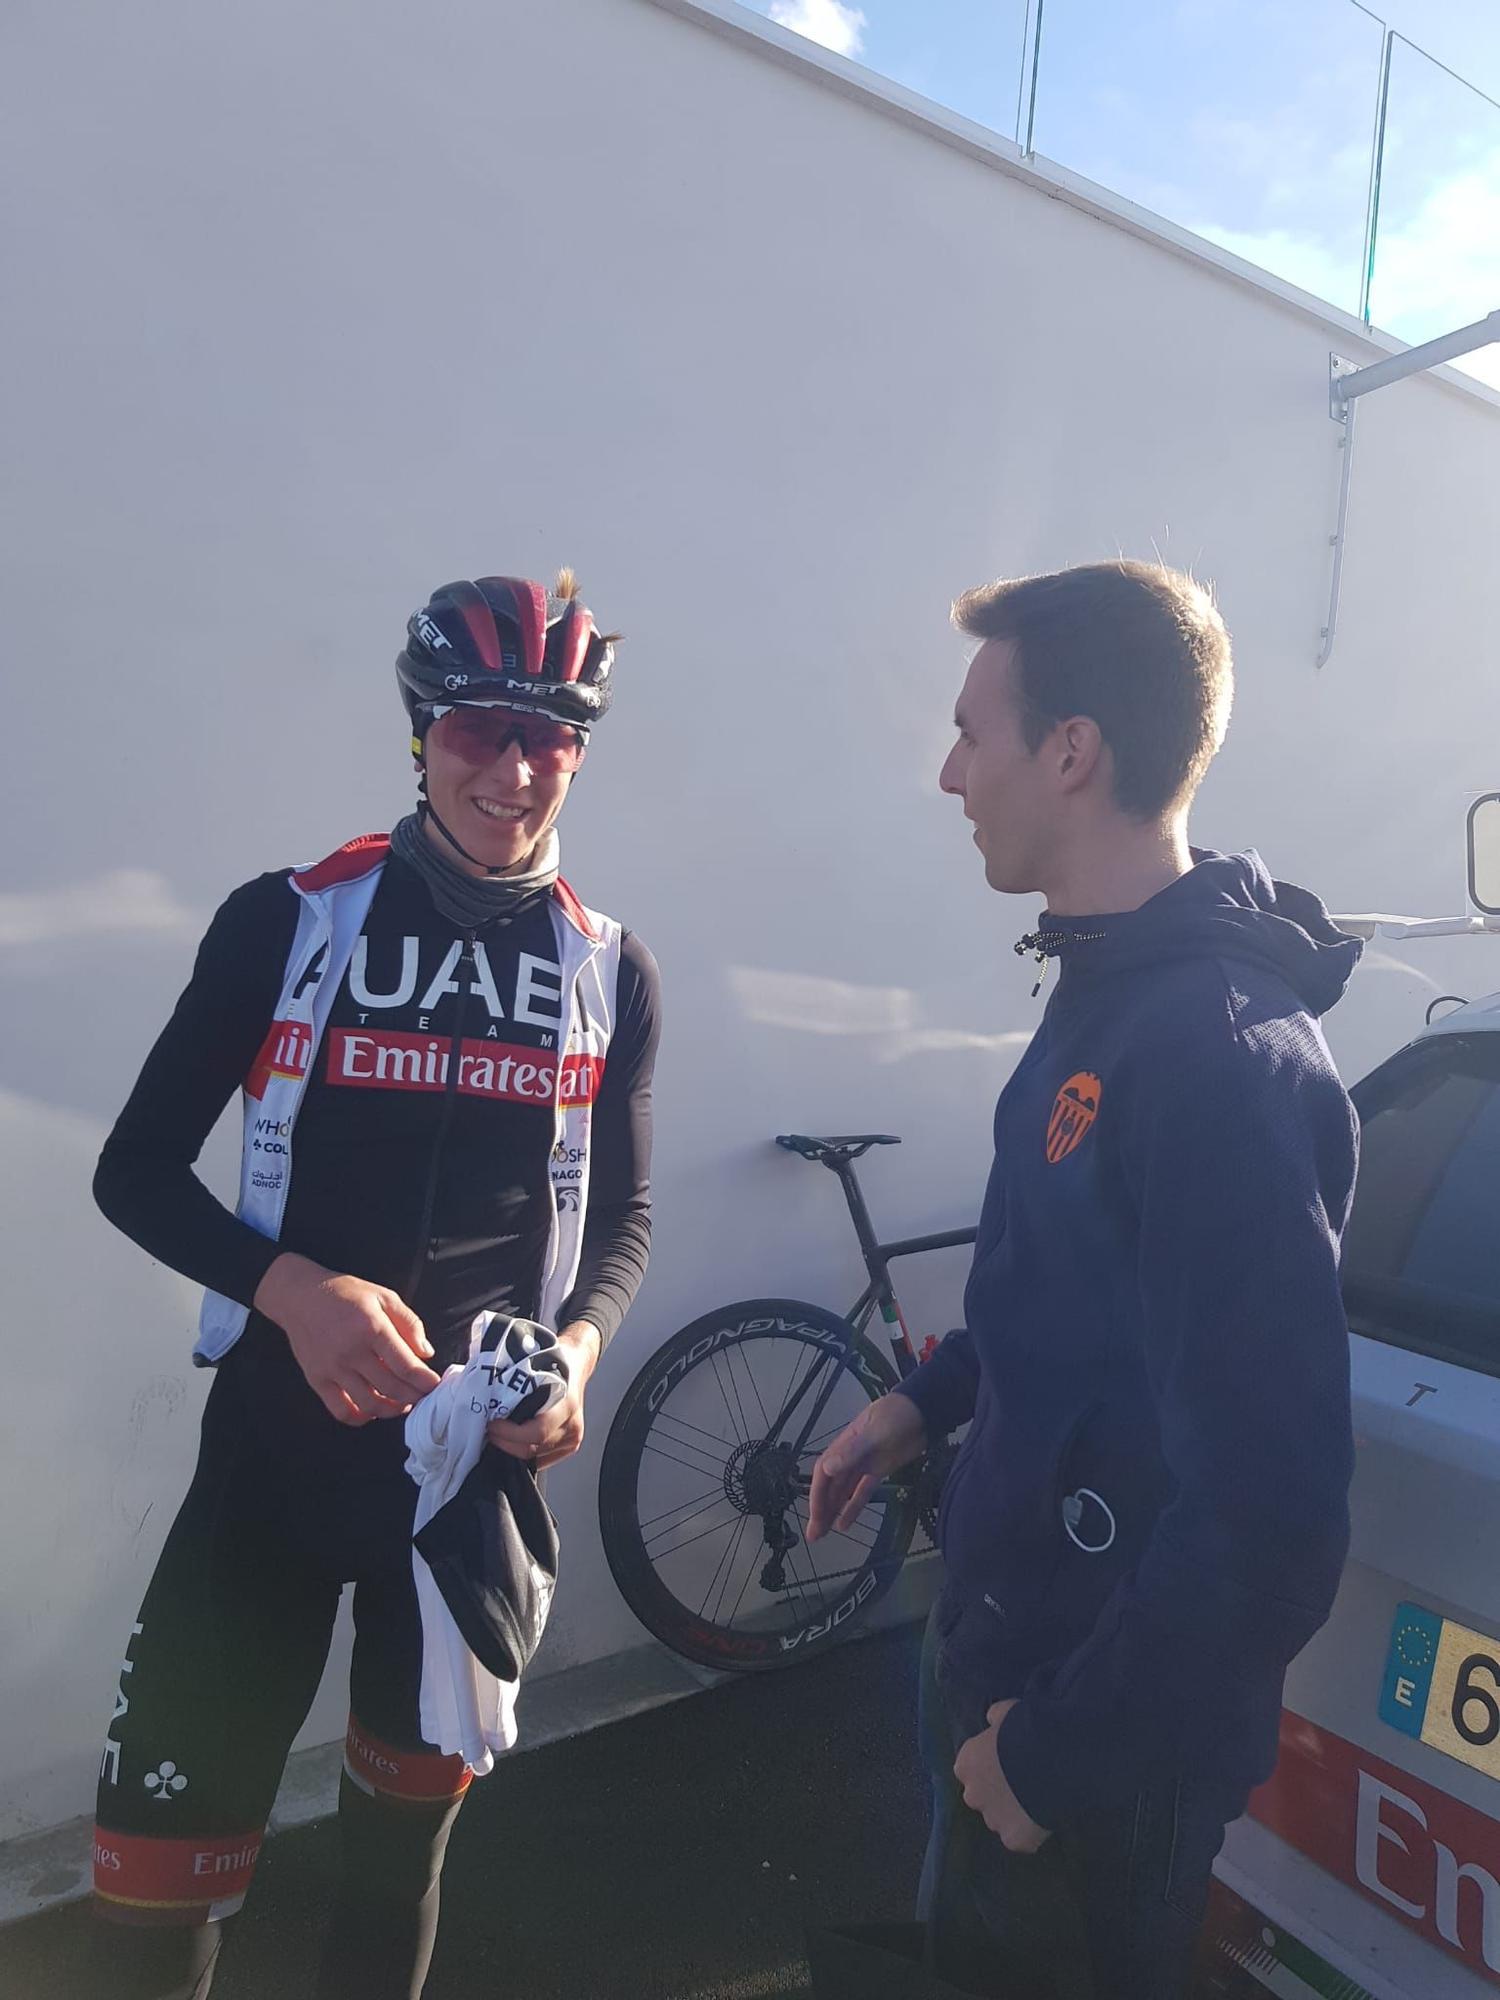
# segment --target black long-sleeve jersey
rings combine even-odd
[[[264,875],[236,890],[219,909],[201,945],[192,976],[102,1151],[94,1191],[104,1214],[145,1249],[186,1276],[248,1306],[270,1262],[287,1249],[397,1291],[422,1318],[440,1368],[466,1353],[471,1318],[484,1307],[536,1316],[549,1224],[548,1160],[554,1141],[551,1103],[523,1090],[450,1093],[432,1084],[413,1052],[453,1041],[494,1047],[493,1076],[525,1079],[529,1055],[542,1067],[561,1030],[561,975],[546,896],[474,933],[470,974],[461,929],[438,912],[420,876],[391,856],[333,1005],[298,1116],[290,1186],[279,1241],[272,1242],[221,1205],[192,1170],[210,1129],[255,1063],[273,1018],[295,927],[298,900],[285,871]],[[608,1343],[643,1278],[650,1238],[651,1080],[658,1034],[659,978],[652,954],[628,931],[622,944],[613,1033],[594,1105],[588,1207],[579,1274],[559,1321],[589,1320]],[[285,1338],[253,1311],[242,1342],[287,1386]],[[273,1150],[287,1137],[267,1129],[253,1142]]]

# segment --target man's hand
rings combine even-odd
[[[282,1328],[305,1378],[336,1421],[356,1427],[377,1418],[404,1417],[415,1403],[438,1385],[440,1377],[419,1358],[434,1356],[419,1318],[393,1290],[346,1274],[337,1274],[296,1253],[282,1253],[267,1270],[253,1296],[256,1309]]]
[[[557,1337],[568,1367],[568,1391],[553,1407],[527,1422],[518,1424],[502,1417],[487,1425],[487,1440],[505,1453],[533,1463],[539,1471],[577,1452],[585,1437],[584,1396],[587,1384],[598,1361],[603,1342],[597,1328],[581,1320],[562,1330]]]
[[[806,1534],[809,1542],[817,1541],[834,1529],[847,1530],[857,1519],[881,1478],[922,1455],[927,1445],[925,1426],[916,1405],[905,1395],[891,1393],[868,1405],[823,1452],[814,1469]]]
[[[988,1829],[999,1837],[1008,1851],[1024,1854],[1036,1853],[1050,1837],[1049,1831],[1030,1819],[1016,1798],[1000,1764],[997,1748],[998,1727],[1016,1703],[1013,1699],[994,1703],[987,1711],[988,1728],[967,1740],[959,1750],[953,1771],[961,1787],[965,1804],[980,1813]]]

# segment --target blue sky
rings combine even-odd
[[[1443,72],[1444,63],[1500,100],[1500,0],[1257,0],[1046,0],[1033,139],[1036,149],[1352,312],[1359,306],[1372,137],[1385,26],[1409,39],[1394,46],[1372,302],[1374,322],[1416,341],[1500,307],[1500,109]],[[1010,136],[1017,136],[1028,0],[756,0],[757,11]],[[1500,348],[1491,347],[1466,365],[1500,387]]]

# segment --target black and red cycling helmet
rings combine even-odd
[[[442,585],[408,622],[407,642],[396,662],[397,679],[415,732],[420,736],[431,707],[474,703],[495,704],[538,713],[585,729],[610,706],[614,639],[598,631],[570,570],[563,570],[551,592],[535,580],[490,576]]]

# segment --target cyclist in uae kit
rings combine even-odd
[[[405,1468],[404,1416],[470,1348],[471,1322],[486,1307],[557,1330],[571,1376],[564,1400],[527,1423],[492,1425],[490,1442],[542,1468],[578,1449],[586,1380],[639,1288],[649,1249],[650,1084],[657,1038],[658,980],[651,953],[612,919],[584,908],[559,875],[555,823],[611,691],[612,652],[565,571],[555,587],[495,576],[444,586],[412,620],[396,666],[420,774],[420,805],[389,834],[357,838],[314,866],[273,871],[234,891],[213,919],[188,983],[104,1149],[94,1187],[103,1212],[151,1254],[207,1288],[195,1360],[214,1368],[198,1466],[131,1633],[100,1772],[95,1853],[96,1915],[81,1993],[130,2000],[206,1995],[225,1926],[245,1896],[287,1752],[321,1678],[341,1589],[352,1583],[356,1632],[340,1815],[344,1872],[324,1951],[318,1995],[407,2000],[421,1992],[433,1944],[443,1852],[471,1771],[422,1740],[418,1700],[423,1651],[410,1545],[417,1488]],[[192,1172],[202,1144],[235,1090],[243,1091],[244,1135],[239,1211],[229,1214]]]

